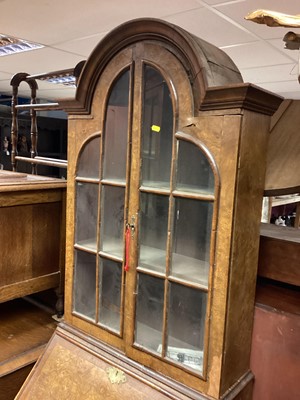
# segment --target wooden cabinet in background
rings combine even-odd
[[[67,246],[65,320],[56,331],[43,355],[18,394],[17,399],[51,399],[55,398],[90,399],[250,399],[253,379],[249,366],[258,250],[261,207],[264,185],[265,158],[270,116],[281,102],[281,98],[242,82],[240,74],[232,62],[222,51],[175,26],[159,20],[145,19],[129,22],[117,28],[98,45],[86,63],[78,84],[76,100],[61,104],[69,115],[68,144]]]
[[[261,226],[260,247],[259,252],[258,275],[260,277],[269,279],[291,285],[300,287],[300,273],[299,269],[300,251],[300,233],[299,229],[283,226],[278,226],[271,224],[262,223]]]
[[[13,399],[33,365],[42,353],[56,326],[56,322],[51,318],[54,312],[51,299],[51,307],[41,306],[29,296],[52,289],[57,293],[52,298],[57,296],[56,309],[57,316],[61,318],[63,311],[63,297],[65,250],[65,203],[66,181],[40,176],[1,170],[0,175],[0,320],[1,327],[0,342],[1,353],[0,358],[0,399],[7,400]]]
[[[63,292],[65,244],[65,200],[66,182],[62,180],[1,170],[0,175],[0,223],[1,227],[0,234],[1,251],[0,264],[0,303],[16,298],[52,288],[59,288],[59,292]],[[60,305],[60,314],[62,309]]]

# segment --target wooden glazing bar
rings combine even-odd
[[[117,262],[122,264],[123,262],[123,258],[116,256],[113,255],[103,251],[101,251],[100,250],[99,255],[103,258]]]
[[[144,274],[159,278],[161,278],[165,279],[166,277],[165,273],[158,272],[150,269],[149,268],[145,268],[140,266],[139,265],[136,269],[137,272],[142,272]]]
[[[186,191],[186,192],[176,190],[172,193],[174,197],[186,198],[205,201],[212,202],[215,200],[215,196],[214,195],[198,193],[194,193]]]
[[[126,183],[125,181],[109,180],[103,180],[102,178],[101,183],[101,184],[106,185],[118,187],[126,187]]]
[[[208,287],[205,285],[204,285],[190,281],[184,280],[181,278],[177,278],[173,276],[169,276],[168,279],[171,282],[186,286],[187,287],[200,290],[204,292],[208,292]]]
[[[89,178],[83,177],[85,178],[80,177],[76,177],[75,180],[77,182],[89,183],[93,183],[97,184],[99,183],[99,179],[95,178]]]
[[[155,194],[168,195],[170,195],[170,190],[168,189],[157,188],[151,187],[142,186],[139,188],[140,192]]]
[[[74,246],[75,249],[77,250],[84,251],[84,252],[96,255],[97,254],[97,250],[95,248],[94,250],[89,247],[75,243]]]

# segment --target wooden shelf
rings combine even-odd
[[[274,224],[261,223],[260,236],[286,241],[298,243],[300,243],[300,230],[299,230],[295,228],[282,226],[277,226]]]
[[[272,224],[261,224],[259,257],[258,266],[258,276],[293,285],[300,286],[299,257],[300,259],[300,230],[296,228],[285,227]]]
[[[22,298],[0,304],[0,322],[1,326],[0,335],[0,400],[6,400],[13,399],[33,365],[43,352],[57,325],[51,316],[50,310],[43,309]]]

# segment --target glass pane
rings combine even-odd
[[[207,295],[208,294],[188,287],[172,283],[170,287],[170,299],[168,319],[168,339],[167,356],[173,360],[183,364],[188,367],[196,370],[202,373],[203,363],[203,350]]]
[[[173,248],[172,261],[172,275],[184,279],[202,284],[206,286],[208,285],[210,254],[210,247],[213,204],[212,203],[189,199],[182,199],[176,198],[175,202],[174,223]]]
[[[165,196],[146,193],[141,193],[140,208],[141,208],[140,219],[140,243],[139,266],[164,273],[166,266],[166,249],[167,239],[168,215],[169,197]]]
[[[84,147],[79,157],[77,168],[77,176],[81,177],[85,177],[99,179],[99,168],[100,146],[100,137],[96,137],[88,142]]]
[[[75,239],[76,243],[86,247],[93,250],[97,249],[96,237],[97,231],[97,214],[98,192],[99,184],[93,184],[87,183],[77,182],[76,187],[76,202],[77,200],[76,209],[76,232]]]
[[[124,242],[123,244],[124,221],[124,206],[125,188],[102,185],[102,198],[101,221],[102,230],[101,241],[101,250],[112,255],[123,258],[123,250]]]
[[[144,347],[152,351],[157,352],[161,352],[162,337],[163,315],[164,289],[164,281],[144,274],[138,274],[138,294],[137,298],[136,321],[135,342]]]
[[[74,284],[74,310],[79,313],[83,315],[92,319],[95,319],[95,308],[96,300],[95,302],[96,284],[96,255],[91,254],[80,251],[75,251],[75,261]]]
[[[121,295],[122,267],[122,263],[117,263],[113,261],[101,258],[101,271],[102,273],[100,277],[99,288],[100,286],[100,300],[99,321],[101,325],[104,325],[119,333],[120,331],[120,317]]]
[[[170,92],[166,83],[160,73],[151,67],[145,65],[144,74],[144,90],[143,109],[142,132],[142,185],[146,186],[165,187],[170,188],[170,178],[172,151],[173,123],[173,112]]]
[[[202,151],[194,144],[184,141],[179,141],[177,174],[177,182],[176,187],[177,189],[191,192],[201,193],[214,194],[214,174],[208,160]]]
[[[128,70],[119,77],[113,86],[109,99],[107,107],[105,128],[104,131],[103,174],[102,178],[125,182],[126,176],[127,143],[128,121],[129,84],[129,70]]]

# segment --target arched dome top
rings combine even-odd
[[[185,30],[168,22],[156,19],[144,18],[132,20],[121,25],[114,29],[103,38],[95,48],[86,62],[81,73],[78,84],[76,95],[76,100],[71,107],[73,112],[89,112],[95,86],[103,69],[116,53],[129,46],[142,41],[150,41],[159,43],[177,56],[183,64],[187,72],[194,89],[194,93],[197,93],[198,103],[203,99],[206,89],[210,87],[221,86],[243,82],[241,75],[238,69],[231,59],[224,52],[213,45],[191,34]]]

